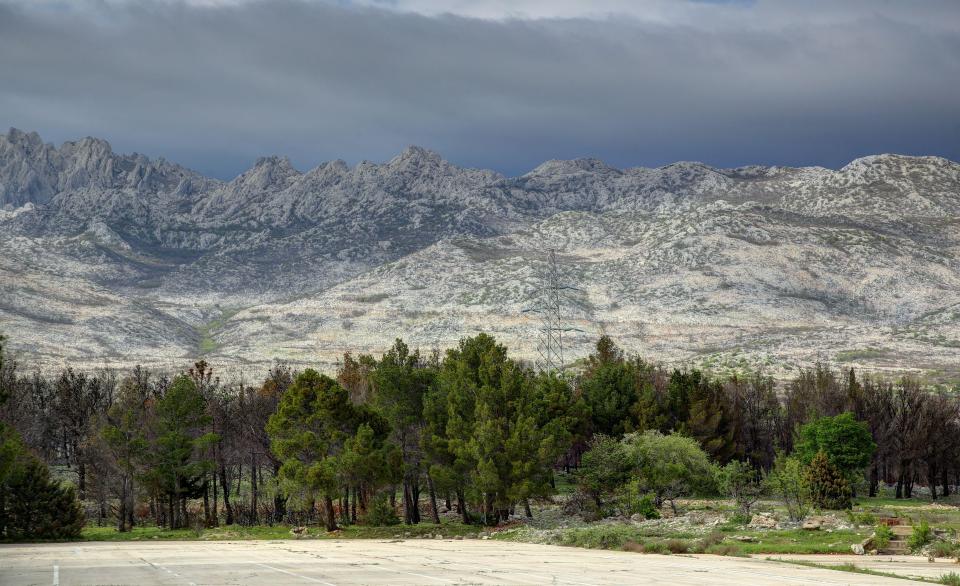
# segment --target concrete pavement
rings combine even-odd
[[[316,584],[331,586],[371,584],[424,585],[457,584],[552,584],[582,586],[622,584],[640,584],[736,586],[759,584],[828,586],[845,584],[904,585],[903,580],[792,565],[759,559],[711,556],[653,555],[493,541],[415,540],[317,540],[208,542],[100,542],[0,545],[0,585],[13,586],[33,584],[74,585],[85,584],[188,585],[229,584],[249,585]]]
[[[826,565],[837,565],[847,563],[851,563],[860,568],[893,573],[905,577],[937,580],[944,575],[952,572],[960,574],[960,566],[954,558],[936,558],[932,562],[923,556],[897,555],[885,555],[869,556],[847,555],[808,554],[802,555],[778,554],[767,554],[756,557],[789,560],[799,560]]]

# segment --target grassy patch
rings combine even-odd
[[[228,309],[222,311],[219,317],[196,328],[199,337],[198,350],[201,355],[209,354],[214,352],[219,348],[219,344],[214,340],[213,335],[222,330],[228,320],[239,312],[239,309]]]
[[[862,349],[854,349],[846,351],[837,352],[836,359],[839,362],[852,362],[882,358],[886,356],[887,352],[878,348],[870,347]]]
[[[88,541],[188,540],[214,541],[221,540],[260,540],[297,539],[291,532],[291,528],[285,525],[265,526],[245,526],[234,525],[201,530],[185,529],[171,530],[150,526],[136,527],[130,532],[121,533],[112,527],[89,526],[84,528],[80,540]],[[419,538],[426,535],[434,536],[439,533],[445,537],[476,535],[485,529],[475,526],[465,525],[458,521],[445,520],[440,526],[430,523],[423,523],[411,526],[401,525],[377,527],[354,525],[346,526],[337,531],[328,533],[322,528],[315,525],[308,527],[306,535],[301,539],[388,539],[397,537]]]
[[[807,531],[801,529],[759,532],[747,532],[738,534],[757,540],[753,542],[742,542],[737,544],[741,554],[763,554],[767,553],[800,554],[850,553],[852,544],[859,543],[869,535],[869,530],[860,531],[852,530],[836,530],[831,532],[821,531]]]

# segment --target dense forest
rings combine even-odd
[[[464,523],[496,524],[515,516],[531,515],[531,502],[552,497],[561,473],[577,485],[566,504],[571,514],[598,516],[636,512],[650,515],[688,494],[726,492],[749,514],[750,504],[765,491],[777,496],[801,517],[806,507],[845,508],[858,493],[874,495],[882,484],[892,486],[897,498],[909,498],[920,486],[934,498],[949,495],[960,483],[960,399],[952,393],[935,391],[908,377],[895,381],[817,365],[780,384],[765,375],[718,377],[693,369],[669,369],[622,352],[609,337],[600,338],[592,355],[564,373],[542,373],[509,357],[506,347],[481,333],[442,353],[421,354],[398,340],[382,357],[344,355],[334,379],[310,369],[298,372],[279,362],[258,383],[222,380],[204,360],[173,376],[136,366],[127,372],[80,372],[67,367],[53,377],[30,369],[0,349],[0,538],[76,536],[84,523],[113,524],[121,532],[146,523],[171,528],[233,524],[320,523],[331,531],[341,525],[440,522],[440,514],[455,511]]]

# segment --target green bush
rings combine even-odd
[[[821,452],[839,474],[847,480],[848,484],[855,481],[869,464],[876,447],[866,422],[858,421],[850,412],[830,417],[822,417],[801,427],[795,447],[795,453],[803,463],[812,464]]]
[[[665,546],[671,553],[678,554],[688,553],[690,549],[690,544],[684,540],[678,539],[669,539],[665,544]]]
[[[735,525],[741,526],[749,524],[752,518],[752,516],[739,511],[730,517],[729,522]]]
[[[925,519],[913,527],[913,531],[908,540],[908,546],[913,550],[918,550],[931,542],[933,538],[933,533],[927,521]]]
[[[879,550],[887,547],[892,539],[894,535],[889,526],[880,524],[876,528],[875,535],[873,539],[875,547]]]
[[[872,526],[876,524],[875,516],[869,512],[860,512],[848,511],[847,516],[850,523],[856,526]]]
[[[764,482],[760,473],[749,464],[734,459],[718,471],[718,479],[723,490],[734,499],[741,515],[748,517],[750,516],[752,506],[757,502],[764,493],[767,486]]]
[[[666,543],[657,541],[651,541],[643,545],[643,553],[667,554],[671,553]]]
[[[701,546],[701,549],[706,550],[713,546],[718,545],[724,541],[725,537],[724,533],[718,530],[714,530],[709,534],[701,538],[700,542]]]
[[[950,574],[945,574],[940,577],[939,583],[949,586],[960,586],[960,574],[953,572],[948,573]]]
[[[735,556],[740,554],[739,548],[735,545],[731,544],[717,544],[706,549],[706,554],[725,556]]]
[[[659,519],[661,515],[655,504],[653,494],[646,494],[641,497],[637,503],[635,511],[631,512],[643,515],[645,519]]]
[[[952,557],[954,554],[955,548],[954,544],[948,541],[935,541],[931,547],[931,554],[939,558]]]
[[[765,482],[770,491],[784,503],[791,520],[800,521],[808,514],[810,506],[810,488],[804,465],[796,457],[788,457],[781,453],[777,456],[773,468],[765,478]]]
[[[645,492],[641,489],[640,484],[636,479],[627,483],[618,491],[617,496],[618,507],[623,514],[627,516],[631,516],[635,514],[640,514],[646,519],[660,519],[660,512],[655,505],[655,496],[653,493]]]
[[[563,532],[559,539],[559,544],[564,545],[595,549],[623,549],[630,542],[639,543],[643,541],[642,531],[631,525],[621,524],[599,525],[576,528]]]
[[[375,499],[362,520],[363,524],[373,526],[387,526],[399,524],[400,520],[396,513],[395,509],[390,504],[387,495],[378,495]]]

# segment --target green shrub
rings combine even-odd
[[[939,583],[949,586],[960,586],[960,574],[953,572],[948,573],[950,574],[945,574],[940,577]]]
[[[877,526],[873,540],[875,546],[878,550],[886,548],[888,546],[894,535],[889,526],[881,524]]]
[[[630,514],[637,513],[643,515],[645,519],[659,519],[661,515],[655,504],[653,494],[648,493],[642,496],[637,503],[636,510]]]
[[[655,494],[643,491],[638,480],[632,480],[624,485],[617,493],[617,500],[621,512],[627,516],[631,516],[638,513],[646,519],[660,519],[660,512],[655,505]]]
[[[834,416],[822,417],[801,427],[795,447],[795,453],[802,462],[812,465],[814,460],[821,454],[848,483],[856,481],[861,475],[861,471],[868,466],[876,446],[872,439],[867,422],[859,421],[849,412]],[[848,507],[835,507],[839,509]]]
[[[715,529],[714,531],[707,535],[701,538],[700,542],[702,550],[706,550],[713,546],[718,545],[724,541],[725,537],[724,533]]]
[[[787,457],[781,453],[777,456],[773,468],[765,478],[765,482],[770,491],[784,503],[791,520],[800,521],[808,514],[810,503],[810,488],[804,465],[796,457]]]
[[[667,554],[671,553],[666,543],[657,541],[651,541],[643,545],[643,553]]]
[[[849,522],[856,526],[872,526],[876,524],[876,520],[873,514],[869,512],[860,512],[848,511],[847,514]]]
[[[629,543],[641,543],[642,535],[638,528],[623,524],[613,524],[582,527],[568,530],[562,533],[558,544],[563,545],[595,549],[622,549]]]
[[[924,519],[919,524],[914,526],[913,531],[908,540],[908,546],[913,550],[919,550],[933,540],[933,533],[927,521]]]
[[[732,544],[717,544],[706,549],[706,554],[725,556],[735,556],[740,554],[739,548]]]
[[[387,495],[378,495],[375,499],[362,520],[363,524],[371,526],[387,526],[399,524],[400,520],[396,513],[395,509],[390,504]]]
[[[939,558],[952,557],[954,554],[955,548],[954,544],[948,541],[935,541],[931,547],[931,554]]]
[[[688,553],[690,549],[690,544],[684,540],[678,539],[669,539],[665,544],[666,549],[668,549],[671,553],[678,554]]]
[[[766,486],[759,472],[748,463],[737,460],[733,460],[719,470],[718,477],[721,487],[727,494],[733,498],[741,515],[749,517],[753,506],[765,492]]]
[[[729,522],[736,525],[741,526],[749,524],[752,518],[751,516],[738,511],[737,513],[730,517]]]

